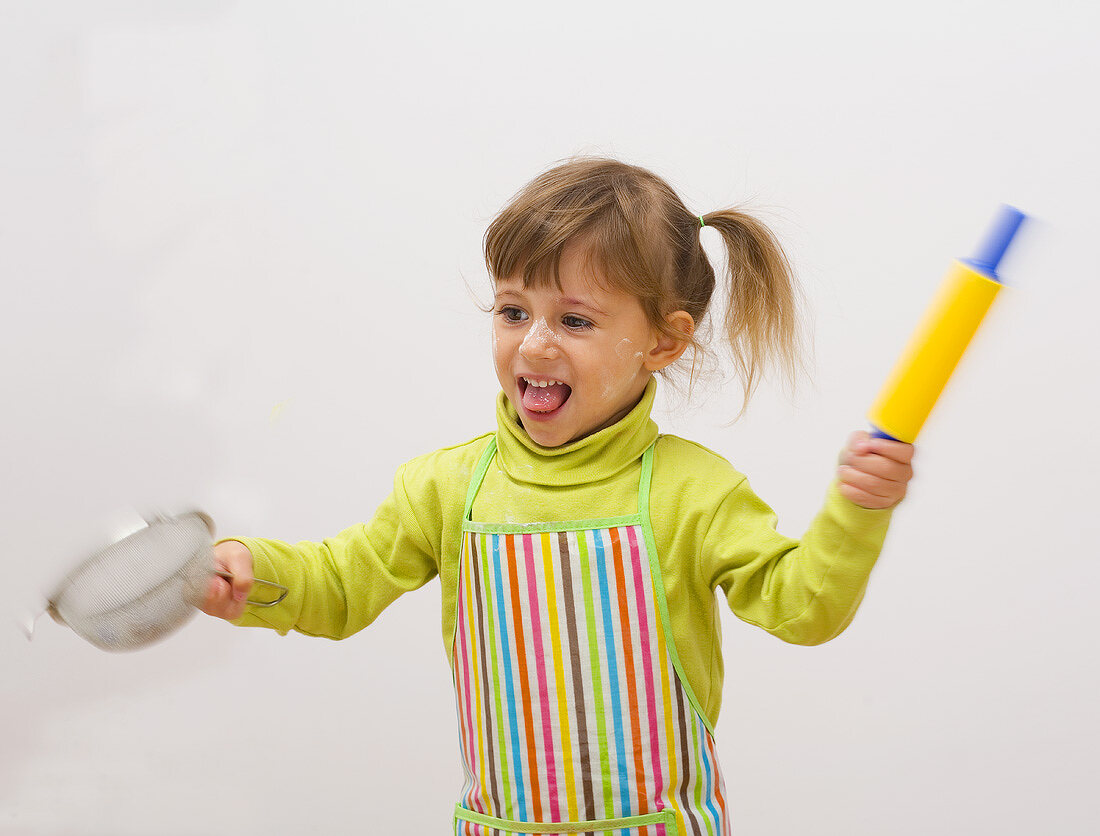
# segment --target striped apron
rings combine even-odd
[[[643,455],[638,512],[630,516],[560,523],[521,525],[475,523],[470,520],[472,504],[496,449],[491,441],[472,478],[466,500],[457,593],[453,667],[465,784],[455,811],[454,832],[461,836],[510,836],[514,834],[614,833],[623,836],[725,836],[729,827],[714,738],[683,673],[672,638],[649,516],[649,494],[653,446]]]

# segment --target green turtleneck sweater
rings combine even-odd
[[[823,508],[799,542],[775,532],[775,513],[752,492],[744,476],[718,455],[678,436],[660,435],[650,416],[656,388],[652,380],[638,405],[617,424],[557,449],[540,447],[524,432],[516,413],[502,393],[497,401],[497,450],[473,505],[471,516],[475,522],[520,524],[595,519],[637,512],[642,453],[656,440],[649,507],[673,640],[691,688],[712,728],[720,710],[723,675],[716,590],[720,588],[736,616],[794,644],[819,644],[838,635],[854,616],[887,530],[890,512],[862,509],[847,500],[831,485]],[[321,542],[285,543],[266,539],[236,538],[254,554],[254,575],[286,585],[290,591],[283,603],[268,609],[251,607],[236,623],[335,638],[346,638],[371,623],[391,601],[439,576],[442,584],[442,632],[448,659],[453,649],[458,560],[464,504],[471,475],[492,437],[488,434],[414,459],[397,470],[393,491],[370,519]]]

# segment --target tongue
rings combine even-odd
[[[556,384],[546,387],[527,386],[523,395],[523,404],[529,410],[536,412],[547,412],[555,410],[563,404],[570,392],[569,387],[564,384]]]

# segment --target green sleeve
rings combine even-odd
[[[863,509],[841,496],[835,483],[830,486],[824,506],[799,542],[776,532],[776,515],[751,489],[744,478],[721,500],[706,532],[703,551],[704,575],[711,588],[722,588],[735,615],[790,643],[817,645],[838,636],[851,621],[863,597],[868,578],[880,552],[892,511]]]
[[[289,630],[335,639],[348,637],[371,623],[398,595],[421,587],[438,573],[438,539],[423,529],[432,529],[436,520],[418,520],[406,486],[406,465],[397,472],[393,490],[368,522],[351,526],[333,537],[317,542],[303,541],[293,545],[281,541],[242,537],[237,539],[253,553],[253,576],[285,585],[290,590],[283,602],[271,608],[249,607],[235,625],[270,627],[285,635]]]

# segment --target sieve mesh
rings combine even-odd
[[[154,519],[147,526],[99,552],[70,574],[50,601],[49,613],[95,646],[108,650],[136,649],[170,633],[191,617],[202,599],[211,574],[232,578],[225,572],[216,572],[212,542],[214,528],[212,520],[200,511],[174,517]],[[272,606],[282,601],[287,591],[284,586],[254,578],[254,582],[282,591],[273,601],[248,601],[257,606]]]
[[[169,519],[159,519],[94,555],[69,576],[56,603],[63,604],[66,612],[78,618],[91,618],[125,607],[137,607],[161,586],[174,579],[201,578],[213,568],[213,556],[210,547],[212,532],[203,514],[192,513]],[[209,551],[209,566],[203,566],[203,558]]]

